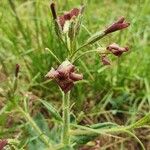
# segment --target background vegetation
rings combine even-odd
[[[114,35],[103,39],[99,44],[104,47],[114,42],[129,46],[130,51],[116,61],[116,58],[110,67],[103,66],[97,53],[93,55],[87,55],[76,63],[80,70],[84,75],[84,80],[80,82],[72,91],[72,101],[73,113],[76,117],[79,124],[89,124],[107,121],[115,122],[122,125],[128,125],[145,115],[150,111],[150,48],[150,30],[149,26],[150,22],[150,9],[148,0],[89,0],[85,1],[77,0],[57,0],[57,6],[58,12],[61,13],[65,10],[69,10],[73,7],[79,6],[81,3],[85,3],[86,7],[84,16],[82,29],[80,33],[79,44],[86,40],[89,35],[106,26],[111,23],[120,16],[124,16],[131,22],[131,26],[126,30],[114,33]],[[58,66],[55,60],[45,48],[50,48],[62,61],[66,57],[65,49],[58,40],[53,29],[52,18],[49,8],[49,0],[15,0],[12,4],[10,0],[2,0],[0,3],[0,87],[0,138],[15,138],[20,140],[23,145],[30,136],[31,132],[27,130],[26,125],[20,125],[23,121],[21,116],[18,115],[13,107],[9,105],[9,100],[7,96],[11,85],[10,81],[14,75],[14,69],[16,63],[20,64],[21,68],[20,72],[18,90],[22,97],[18,98],[22,104],[24,97],[29,99],[30,110],[28,110],[32,116],[40,119],[42,115],[43,122],[48,122],[49,127],[53,127],[54,121],[44,108],[36,101],[39,97],[52,103],[61,113],[61,102],[59,90],[54,83],[45,79],[45,74],[50,70],[51,66]],[[114,149],[138,149],[138,144],[131,138],[124,135],[121,139],[100,137],[100,141],[101,149],[111,148]],[[144,143],[145,147],[149,150],[150,144],[150,130],[143,128],[137,131],[137,135]]]

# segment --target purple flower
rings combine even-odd
[[[125,22],[125,18],[123,17],[122,17],[119,19],[111,25],[104,31],[106,35],[107,34],[120,30],[121,30],[128,27],[130,24],[131,23]]]
[[[104,66],[105,65],[111,65],[111,64],[107,56],[105,55],[101,55],[101,60]]]
[[[55,81],[56,81],[56,82],[65,93],[66,93],[72,89],[74,85],[74,82],[77,81],[81,80],[83,79],[83,75],[81,74],[79,74],[75,73],[75,66],[71,64],[68,60],[65,60],[56,70],[53,68],[47,73],[46,77]]]
[[[121,47],[117,44],[115,43],[112,44],[107,47],[107,51],[108,50],[111,52],[116,56],[121,56],[122,54],[123,53],[128,51],[130,49],[127,47]]]
[[[72,10],[58,17],[58,21],[60,25],[62,28],[62,30],[64,26],[66,21],[70,20],[74,17],[77,17],[79,15],[80,11],[81,10],[77,8],[73,8]]]
[[[8,143],[7,140],[0,140],[0,150],[4,150],[3,149],[7,144]]]
[[[71,10],[63,14],[64,15],[57,16],[55,6],[54,2],[53,4],[52,2],[50,6],[53,17],[53,19],[57,21],[63,31],[64,26],[66,22],[67,21],[68,21],[79,16],[80,13],[81,15],[83,11],[83,7],[79,8],[74,8]]]

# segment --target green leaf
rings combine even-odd
[[[27,125],[26,128],[29,134],[29,137],[27,142],[27,146],[29,150],[36,150],[34,149],[39,150],[44,150],[46,149],[46,145],[39,139],[39,137],[34,129],[29,125]],[[40,113],[39,113],[33,118],[38,127],[40,128],[43,133],[44,134],[45,134],[49,137],[50,132],[48,126],[47,122],[45,121],[44,116]]]
[[[149,124],[150,124],[150,113],[148,113],[148,114],[133,124],[132,123],[131,128],[138,128],[144,125]]]
[[[118,125],[114,123],[110,122],[105,122],[103,123],[99,123],[91,125],[90,128],[97,129],[102,129],[103,128],[108,129],[113,127],[117,127]]]
[[[40,101],[47,109],[55,119],[62,122],[62,119],[60,115],[57,111],[51,104],[46,101],[42,100],[40,100]]]
[[[73,138],[73,142],[77,144],[75,146],[77,147],[81,145],[83,145],[87,143],[92,140],[93,140],[100,135],[96,133],[92,133],[94,134],[86,135],[82,135],[76,136]],[[94,124],[90,126],[89,127],[89,128],[96,129],[108,129],[113,127],[117,127],[117,124],[109,122],[104,122],[106,123],[100,123]]]

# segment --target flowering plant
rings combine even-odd
[[[96,43],[103,38],[112,33],[129,27],[130,23],[126,22],[124,17],[119,18],[119,19],[107,27],[102,30],[95,33],[90,36],[82,45],[78,46],[77,41],[78,43],[77,37],[79,36],[80,30],[82,26],[82,20],[84,12],[84,5],[79,8],[74,8],[67,12],[62,15],[57,16],[56,6],[54,2],[50,3],[50,7],[53,19],[54,27],[57,36],[60,42],[64,45],[67,52],[66,58],[61,62],[60,60],[50,49],[46,48],[59,63],[59,66],[53,66],[44,77],[54,81],[60,89],[62,96],[62,115],[48,102],[40,99],[39,102],[43,104],[52,115],[58,124],[58,130],[54,136],[58,136],[57,141],[50,137],[45,133],[44,133],[34,120],[29,114],[27,110],[27,103],[24,99],[24,108],[21,107],[17,96],[18,81],[20,66],[17,64],[15,68],[15,72],[14,79],[12,83],[11,94],[9,92],[8,97],[12,103],[18,111],[26,120],[34,130],[40,139],[49,150],[73,150],[77,149],[81,146],[94,139],[100,135],[108,134],[121,133],[126,133],[134,137],[138,141],[141,146],[143,150],[145,149],[143,145],[139,139],[132,133],[132,129],[140,127],[144,125],[150,121],[149,114],[138,121],[130,125],[126,126],[121,126],[117,124],[110,122],[99,123],[88,126],[80,125],[75,122],[71,122],[71,104],[70,106],[71,91],[77,82],[78,81],[83,80],[84,76],[75,64],[80,58],[90,53],[95,53],[97,52],[100,57],[100,62],[104,65],[111,65],[111,61],[108,59],[109,55],[113,55],[116,57],[120,57],[124,53],[129,51],[129,47],[122,47],[115,43],[108,45],[105,47],[98,47],[95,49],[90,50],[82,51],[83,47],[85,50],[88,46]],[[0,149],[2,149],[6,146],[10,144],[10,140],[2,140],[0,143]]]

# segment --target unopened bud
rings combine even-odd
[[[20,69],[20,65],[18,64],[16,64],[15,71],[15,76],[17,79],[18,75]]]
[[[130,24],[131,23],[126,22],[124,17],[122,17],[119,19],[111,25],[104,31],[106,35],[107,34],[120,30],[121,30],[128,27]]]
[[[50,5],[51,10],[53,17],[54,20],[58,18],[57,17],[55,6],[55,3],[52,2]]]

